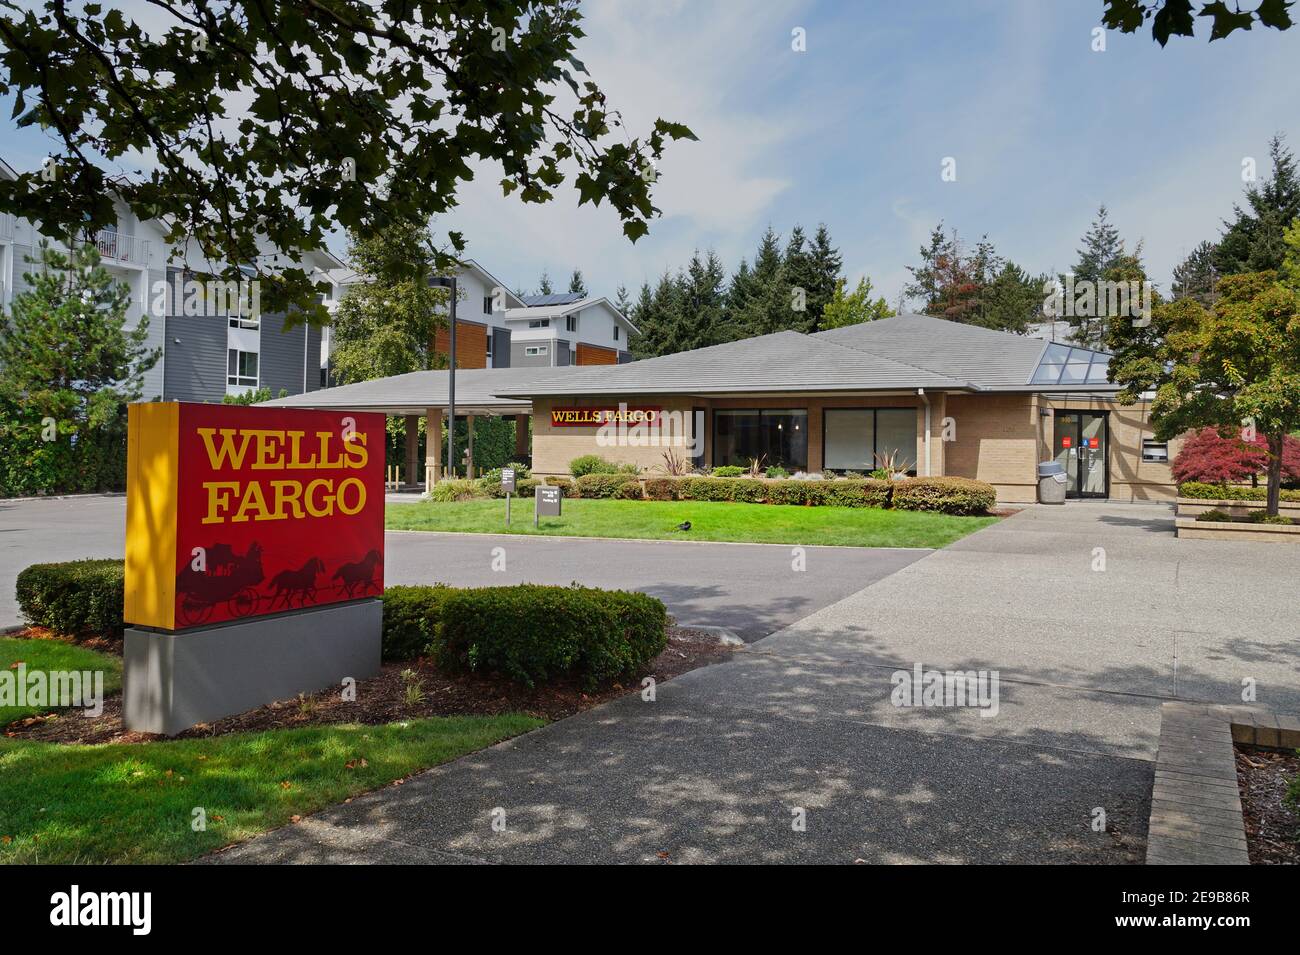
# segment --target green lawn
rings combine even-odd
[[[378,726],[339,725],[154,743],[69,746],[0,740],[0,862],[47,863],[168,863],[182,861],[290,822],[293,815],[304,815],[539,726],[543,722],[520,714],[489,717],[429,718]],[[194,831],[195,808],[206,812],[206,831]]]
[[[103,689],[105,696],[118,692],[121,685],[121,661],[117,657],[59,641],[12,638],[0,638],[0,671],[16,671],[17,663],[26,663],[26,672],[59,670],[70,671],[103,671]],[[48,711],[53,708],[46,706],[0,706],[0,728],[16,720]]]
[[[542,517],[540,529],[533,529],[533,501],[527,498],[513,501],[511,527],[505,527],[505,500],[476,500],[454,503],[425,502],[390,506],[385,510],[388,529],[485,533],[504,533],[649,539],[669,539],[797,544],[939,548],[997,520],[992,517],[960,517],[931,513],[862,508],[816,507],[718,502],[664,502],[599,499],[565,499],[562,517]],[[689,520],[693,526],[687,533],[676,529],[678,524]]]

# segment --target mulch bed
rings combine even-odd
[[[659,683],[693,669],[727,659],[739,648],[720,644],[715,634],[670,626],[668,647],[634,680],[589,693],[573,680],[528,689],[500,677],[441,673],[429,660],[384,665],[379,676],[357,683],[355,702],[344,702],[337,688],[267,705],[185,731],[176,738],[201,738],[231,733],[346,723],[379,724],[431,716],[484,715],[519,712],[552,720],[563,718],[641,688],[641,679],[652,674]],[[4,728],[5,737],[32,741],[77,744],[144,743],[168,737],[124,731],[121,722],[121,696],[106,699],[102,715],[89,719],[76,712],[33,717],[15,722]],[[408,702],[407,685],[417,681],[424,695],[421,702]],[[408,668],[413,674],[411,680],[402,676]]]
[[[1284,802],[1290,781],[1300,775],[1300,756],[1293,752],[1277,751],[1239,745],[1235,747],[1239,789],[1242,804],[1250,864],[1300,864],[1300,813]]]

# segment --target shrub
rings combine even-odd
[[[737,477],[746,473],[746,469],[740,466],[732,465],[725,465],[712,468],[711,475],[715,477]]]
[[[830,481],[782,480],[767,484],[767,502],[773,504],[804,505],[821,505],[826,503],[826,496]]]
[[[1235,519],[1225,511],[1218,509],[1210,509],[1196,516],[1197,522],[1229,522]]]
[[[616,496],[623,499],[632,500],[644,500],[644,494],[640,480],[634,479],[626,482],[618,489]]]
[[[973,514],[985,512],[992,508],[996,501],[996,491],[990,484],[959,477],[935,477],[931,478],[910,478],[894,482],[891,501],[893,507],[906,510],[935,511],[950,514]]]
[[[756,503],[761,503],[767,499],[767,484],[762,480],[747,478],[727,478],[702,477],[688,479],[681,484],[681,499],[704,501],[730,501]]]
[[[467,500],[488,496],[477,481],[465,479],[442,480],[435,484],[429,494],[431,500],[436,502],[447,503]]]
[[[569,478],[559,477],[549,477],[545,479],[546,486],[553,486],[561,488],[563,498],[576,498],[581,496],[575,481]]]
[[[624,486],[629,483],[637,483],[639,497],[639,482],[635,476],[627,473],[613,473],[609,474],[591,473],[578,478],[575,483],[578,490],[577,496],[585,498],[610,498],[622,496]]]
[[[575,479],[590,474],[614,474],[619,470],[618,466],[598,455],[590,454],[575,458],[570,463],[570,472]]]
[[[60,634],[76,638],[102,636],[121,637],[124,629],[124,560],[98,559],[30,565],[18,575],[15,588],[18,606],[28,621]]]
[[[411,660],[428,653],[450,588],[443,585],[429,586],[391,586],[386,588],[382,598],[382,656],[385,661],[400,661]]]
[[[870,507],[885,508],[889,506],[891,491],[895,482],[870,479],[849,479],[845,478],[824,484],[824,504],[832,506],[853,507]]]
[[[503,498],[505,493],[501,485],[502,467],[497,467],[484,472],[477,481],[480,492],[489,497]],[[504,466],[515,470],[517,493],[521,493],[520,489],[523,481],[530,479],[531,471],[527,466],[519,463],[511,463]]]
[[[1267,487],[1216,484],[1201,482],[1186,482],[1179,485],[1178,494],[1182,497],[1197,499],[1211,499],[1241,501],[1265,501],[1267,496]],[[1300,490],[1283,488],[1279,491],[1281,500],[1291,502],[1300,502]]]
[[[565,675],[578,677],[588,689],[621,677],[631,677],[666,647],[666,612],[662,601],[640,593],[526,584],[450,591],[442,605],[442,616],[432,645],[437,664],[451,670],[496,671],[529,687]]]
[[[1291,518],[1285,515],[1271,515],[1263,510],[1255,510],[1247,516],[1246,520],[1253,523],[1258,523],[1284,525],[1292,525],[1294,522]]]
[[[645,497],[650,500],[663,501],[671,501],[680,499],[680,480],[670,477],[666,478],[648,478],[644,483]]]
[[[1224,483],[1246,479],[1265,472],[1268,465],[1268,445],[1265,435],[1257,434],[1252,441],[1245,441],[1235,432],[1224,438],[1215,428],[1208,427],[1200,430],[1186,439],[1171,465],[1171,473],[1178,482]],[[1289,435],[1283,438],[1282,463],[1282,480],[1289,483],[1300,479],[1300,441]]]

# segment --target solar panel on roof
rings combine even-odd
[[[521,296],[521,300],[529,307],[538,306],[548,306],[570,304],[586,297],[579,293],[565,292],[567,293],[558,293],[527,295]]]

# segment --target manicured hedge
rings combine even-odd
[[[576,587],[525,585],[452,590],[441,604],[441,619],[435,630],[433,653],[439,665],[452,670],[497,671],[528,686],[565,675],[577,677],[589,688],[620,678],[631,677],[666,647],[667,614],[662,602],[645,594]]]
[[[124,560],[97,559],[30,565],[17,576],[16,593],[19,608],[28,621],[60,634],[77,638],[100,636],[121,637],[124,627]]]
[[[1178,486],[1178,494],[1182,497],[1198,499],[1213,499],[1241,501],[1266,501],[1268,488],[1233,485],[1223,485],[1200,482],[1184,482]],[[1279,492],[1281,501],[1300,502],[1300,490],[1282,487]]]
[[[996,503],[996,491],[991,485],[961,477],[935,477],[931,478],[910,478],[893,483],[891,502],[894,508],[903,510],[934,511],[950,514],[975,514],[989,511]]]
[[[680,483],[678,479],[669,477],[667,478],[647,478],[644,483],[644,491],[646,499],[660,501],[680,500]]]
[[[560,487],[563,498],[573,498],[582,497],[576,485],[573,479],[561,477],[547,477],[544,483],[548,486]]]
[[[382,656],[385,661],[400,661],[411,660],[430,653],[430,646],[450,588],[443,585],[429,586],[394,586],[386,588],[382,598]]]
[[[630,483],[635,484],[639,495],[639,482],[635,475],[628,473],[590,473],[577,478],[575,484],[578,492],[575,496],[586,498],[610,498],[623,496],[624,486]]]
[[[767,485],[763,480],[747,478],[725,478],[696,477],[684,479],[681,488],[681,497],[685,500],[710,501],[723,501],[761,503],[767,499]]]
[[[823,503],[830,506],[871,507],[884,508],[889,506],[894,482],[875,479],[843,479],[834,481],[822,482],[824,493]]]
[[[570,463],[570,473],[576,478],[591,474],[612,474],[619,471],[619,466],[598,455],[590,454],[573,459]]]

